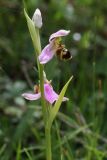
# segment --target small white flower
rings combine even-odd
[[[34,14],[32,18],[33,21],[35,26],[39,28],[43,27],[42,26],[42,18],[40,10],[37,8],[34,13]]]

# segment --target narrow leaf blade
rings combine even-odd
[[[58,112],[62,102],[64,96],[69,84],[71,81],[73,77],[74,76],[72,76],[65,85],[61,91],[61,92],[58,99],[55,104],[51,111],[50,118],[50,125],[51,125],[57,114],[57,112]]]
[[[35,26],[33,22],[28,15],[25,9],[24,8],[24,12],[27,22],[27,23],[31,37],[35,51],[37,52],[35,53],[39,53],[39,51],[37,50],[39,50],[38,46],[38,42],[37,31],[36,32],[37,27],[36,29]]]

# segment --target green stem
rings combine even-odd
[[[41,98],[42,110],[43,112],[44,124],[46,124],[46,118],[47,120],[46,113],[46,105],[44,97],[44,83],[43,70],[43,65],[39,64],[40,72],[39,71],[40,84]]]
[[[39,71],[40,85],[41,96],[41,100],[43,115],[45,127],[45,132],[46,146],[46,160],[50,160],[52,159],[51,156],[51,127],[49,126],[48,117],[49,117],[48,104],[46,106],[46,102],[44,96],[44,77],[43,73],[44,69],[44,66],[39,63],[38,65]],[[36,30],[38,42],[38,52],[40,53],[36,53],[39,55],[41,52],[41,45],[40,40],[39,31],[37,28]]]
[[[46,143],[46,160],[52,160],[52,157],[51,152],[52,154],[51,149],[51,129],[49,125],[48,126],[48,122],[45,127],[45,131]]]
[[[44,124],[46,123],[46,105],[44,97],[44,79],[43,74],[44,66],[39,63],[38,59],[37,58],[38,68],[39,74],[40,84],[41,98],[42,110],[43,112]],[[40,39],[39,30],[40,29],[36,28],[37,41],[38,43],[37,44],[38,48],[37,46],[37,52],[38,50],[37,55],[39,56],[41,52],[41,46]]]

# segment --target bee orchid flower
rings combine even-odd
[[[47,101],[51,104],[52,104],[56,101],[58,100],[59,96],[53,89],[53,88],[50,83],[45,83],[44,86],[44,96],[46,100]],[[22,95],[25,99],[30,100],[37,100],[41,98],[41,94],[39,86],[35,86],[34,89],[34,93],[23,93]],[[65,101],[69,100],[67,97],[63,97],[63,101]]]
[[[39,60],[41,64],[44,64],[51,60],[57,51],[57,50],[61,48],[61,50],[65,49],[65,46],[61,44],[61,37],[66,36],[71,32],[66,30],[61,29],[63,30],[60,30],[52,34],[49,39],[49,44],[44,48],[39,56]]]

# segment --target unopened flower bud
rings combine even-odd
[[[42,18],[40,10],[37,8],[34,13],[34,14],[32,18],[33,21],[35,26],[39,28],[43,27],[42,26]]]

